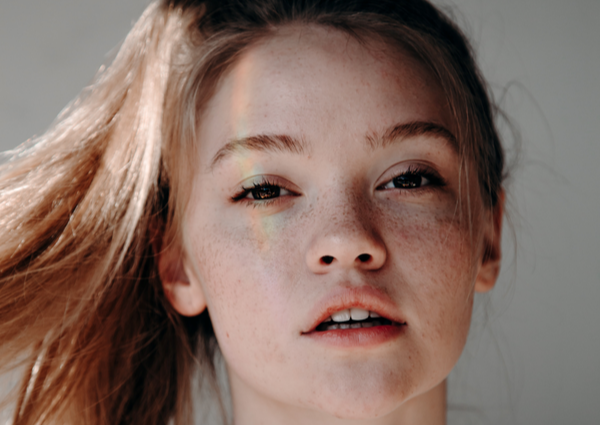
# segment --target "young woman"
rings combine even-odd
[[[221,352],[226,365],[235,424],[443,424],[445,420],[445,379],[461,353],[468,332],[474,291],[490,291],[499,272],[503,193],[503,153],[494,124],[494,110],[465,38],[453,24],[429,3],[420,0],[340,1],[332,0],[170,1],[152,3],[127,37],[115,59],[43,136],[17,150],[0,169],[0,362],[7,367],[26,366],[18,393],[13,424],[181,424],[190,421],[192,375],[198,366],[206,379],[215,383],[214,355]]]

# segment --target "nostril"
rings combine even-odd
[[[357,257],[360,262],[365,263],[369,262],[371,259],[372,258],[370,254],[362,254]]]
[[[332,263],[334,259],[334,257],[330,256],[324,256],[322,257],[321,258],[321,263],[324,264],[328,265]]]

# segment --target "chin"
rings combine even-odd
[[[341,419],[347,419],[366,420],[386,416],[397,409],[415,393],[412,388],[396,376],[391,374],[380,379],[362,380],[358,379],[344,385],[328,386],[327,391],[321,391],[315,395],[318,399],[311,403],[315,408]]]
[[[380,393],[377,397],[363,397],[359,399],[352,397],[337,397],[334,399],[326,399],[319,402],[317,409],[329,414],[334,417],[342,419],[364,420],[373,419],[386,416],[398,408],[404,402],[402,397],[397,399],[391,398],[389,394],[385,394],[384,398]]]

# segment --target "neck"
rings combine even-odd
[[[291,405],[267,398],[252,389],[243,382],[235,377],[230,377],[230,384],[232,397],[234,417],[234,425],[279,425],[283,423],[291,425],[412,425],[446,425],[446,380],[428,391],[412,398],[399,405],[396,409],[385,416],[371,419],[344,419],[335,417],[325,412]]]

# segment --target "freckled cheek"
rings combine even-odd
[[[256,351],[257,356],[270,356],[270,361],[274,361],[278,354],[275,329],[282,328],[288,318],[290,296],[298,275],[298,253],[292,252],[294,235],[283,227],[268,223],[260,230],[251,222],[232,226],[227,223],[207,226],[192,233],[203,236],[194,238],[193,247],[214,327],[223,350],[233,355],[241,354],[245,347]]]
[[[402,263],[403,270],[408,271],[416,275],[422,275],[427,280],[421,284],[429,282],[438,285],[442,279],[449,284],[459,281],[461,276],[469,270],[471,261],[468,227],[460,225],[457,220],[442,214],[437,214],[429,212],[416,212],[396,217],[388,217],[384,227],[387,237],[386,244],[390,246],[388,250]]]
[[[386,243],[389,253],[393,257],[394,269],[399,275],[398,297],[403,300],[404,307],[413,319],[415,328],[419,328],[426,338],[450,341],[456,336],[462,337],[468,327],[472,303],[471,288],[474,276],[472,262],[468,227],[459,225],[458,220],[440,213],[415,212],[386,222]]]

